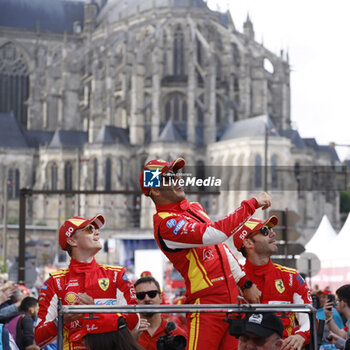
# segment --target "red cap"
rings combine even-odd
[[[233,239],[235,247],[236,247],[238,251],[240,251],[242,247],[243,242],[251,233],[256,232],[258,233],[260,229],[264,226],[268,226],[270,228],[274,227],[278,222],[278,218],[275,216],[271,216],[271,217],[264,221],[254,218],[250,218],[235,234]],[[254,236],[253,234],[251,237]]]
[[[144,171],[147,170],[160,170],[161,175],[166,173],[171,170],[176,171],[182,168],[185,164],[185,160],[181,158],[177,158],[172,162],[171,163],[163,160],[157,160],[157,159],[149,161],[144,167],[139,176],[139,179],[140,187],[143,193],[148,197],[150,193],[151,187],[145,187],[144,184]]]
[[[104,217],[101,214],[97,215],[91,219],[87,219],[76,216],[66,220],[59,230],[59,243],[62,249],[62,250],[66,250],[67,240],[67,239],[71,237],[76,230],[84,227],[91,223],[98,229],[102,227],[104,225],[105,221]]]
[[[152,273],[149,271],[143,271],[140,276],[141,278],[146,277],[152,276]]]
[[[318,292],[316,293],[317,295],[322,294],[329,295],[331,292],[329,290],[325,289],[323,290],[316,291]]]
[[[93,318],[88,318],[90,314],[85,314],[84,317],[81,328],[76,331],[72,331],[69,337],[70,341],[74,342],[78,341],[86,335],[89,334],[93,334],[113,332],[121,329],[127,326],[126,322],[122,315],[118,313],[116,314],[105,314],[101,313],[99,314],[95,314]]]

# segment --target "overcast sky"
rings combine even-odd
[[[319,144],[327,144],[331,142],[350,145],[350,114],[349,110],[350,96],[350,23],[349,19],[350,9],[350,0],[207,0],[209,8],[224,10],[229,8],[237,31],[241,31],[248,12],[253,23],[255,32],[255,37],[258,42],[263,42],[265,47],[278,55],[281,49],[289,52],[291,71],[291,82],[292,116],[293,126],[298,129],[301,137],[315,137]],[[337,147],[338,154],[342,157],[350,158],[350,147]]]

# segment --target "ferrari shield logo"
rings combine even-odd
[[[283,293],[285,290],[285,288],[282,280],[280,279],[276,280],[275,281],[275,286],[276,288],[279,293]]]
[[[109,285],[109,279],[107,278],[102,278],[98,279],[98,281],[100,288],[104,291],[106,291],[108,289]]]

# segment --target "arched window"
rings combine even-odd
[[[255,171],[254,184],[255,188],[261,188],[262,186],[262,159],[260,155],[256,155],[255,160]]]
[[[66,162],[64,169],[64,188],[66,191],[71,190],[72,190],[72,182],[73,170],[72,165],[70,162]]]
[[[143,111],[144,117],[144,121],[145,125],[147,124],[151,124],[152,122],[152,100],[151,95],[147,94],[145,95]]]
[[[273,155],[271,158],[271,187],[276,189],[278,186],[278,174],[277,169],[278,161],[277,156]]]
[[[176,93],[171,95],[168,100],[165,104],[165,121],[167,121],[171,120],[175,123],[182,123],[186,121],[187,121],[187,102],[185,96],[181,94]]]
[[[112,163],[110,158],[107,158],[106,161],[105,178],[105,189],[106,191],[110,191],[111,189],[111,173]]]
[[[96,157],[93,161],[93,181],[92,188],[93,190],[97,190],[98,182],[98,161]]]
[[[29,95],[29,79],[28,66],[24,57],[17,49],[13,43],[7,43],[0,48],[0,112],[6,113],[13,112],[19,124],[26,128],[27,124],[27,107],[25,103]]]
[[[56,162],[51,165],[51,190],[57,190],[58,176],[58,170]]]
[[[167,76],[169,73],[168,59],[168,55],[167,48],[168,50],[167,35],[165,31],[163,34],[163,76]]]
[[[219,58],[220,57],[215,57],[215,61],[216,75],[216,79],[220,81],[221,79],[221,62]]]
[[[183,76],[185,73],[185,69],[184,48],[184,35],[181,29],[182,28],[177,28],[174,34],[173,58],[173,74],[176,76]]]
[[[197,61],[200,66],[202,63],[202,47],[201,43],[198,39],[197,37],[196,39],[197,55]]]
[[[219,124],[223,122],[222,117],[222,110],[220,102],[217,101],[216,104],[216,123]]]
[[[19,197],[20,179],[20,173],[18,169],[9,169],[8,172],[7,185],[8,197],[9,201],[11,199],[15,199]]]

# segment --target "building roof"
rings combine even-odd
[[[348,170],[349,169],[350,171],[350,160],[348,159],[347,158],[344,162]]]
[[[121,127],[109,126],[106,125],[101,128],[94,142],[96,144],[115,144],[117,143],[130,145],[129,137],[129,133],[127,129],[119,128]]]
[[[300,136],[298,131],[296,130],[291,129],[287,130],[280,130],[279,132],[280,136],[285,137],[291,140],[293,146],[300,149],[305,148],[305,144],[303,140]]]
[[[306,146],[312,148],[316,153],[320,153],[327,154],[330,158],[330,159],[333,163],[338,162],[340,162],[340,160],[336,151],[334,147],[327,145],[318,145],[317,141],[313,138],[304,138],[303,140]]]
[[[24,133],[26,137],[29,147],[37,148],[40,146],[48,145],[51,141],[54,134],[54,132],[52,131],[31,130],[24,130]]]
[[[319,152],[325,153],[329,155],[331,159],[332,162],[340,162],[340,160],[336,151],[334,147],[326,145],[319,145]]]
[[[125,1],[117,0],[108,0],[107,4],[104,7],[100,13],[98,20],[100,23],[104,18],[108,18],[111,23],[118,20],[131,16],[135,16],[139,12],[148,11],[153,9],[153,7],[158,8],[167,8],[171,7],[175,8],[184,7],[188,7],[188,2],[191,7],[196,7],[207,8],[207,5],[204,0],[123,0]]]
[[[176,125],[170,120],[169,120],[164,127],[160,134],[158,141],[163,142],[180,142],[185,141],[185,139],[179,130],[178,130]]]
[[[0,26],[17,27],[28,29],[36,29],[38,23],[41,29],[61,32],[65,31],[69,32],[73,32],[73,24],[77,21],[83,24],[84,18],[84,1],[45,0],[1,0],[0,21]]]
[[[318,145],[315,139],[316,138],[303,138],[303,140],[306,146],[309,147],[313,148],[316,151],[318,149]]]
[[[25,147],[29,147],[27,140],[23,131],[19,125],[15,117],[12,113],[0,113],[0,147],[18,147],[20,148]]]
[[[232,139],[236,139],[244,137],[256,137],[265,136],[265,132],[266,124],[268,127],[268,132],[269,136],[279,136],[278,132],[277,132],[273,123],[270,118],[266,114],[261,116],[255,117],[243,120],[237,121],[233,123],[229,124],[225,132],[221,135],[220,141]]]
[[[52,139],[49,145],[49,148],[80,147],[84,145],[84,144],[88,142],[88,133],[86,132],[81,131],[63,130],[56,130]]]

